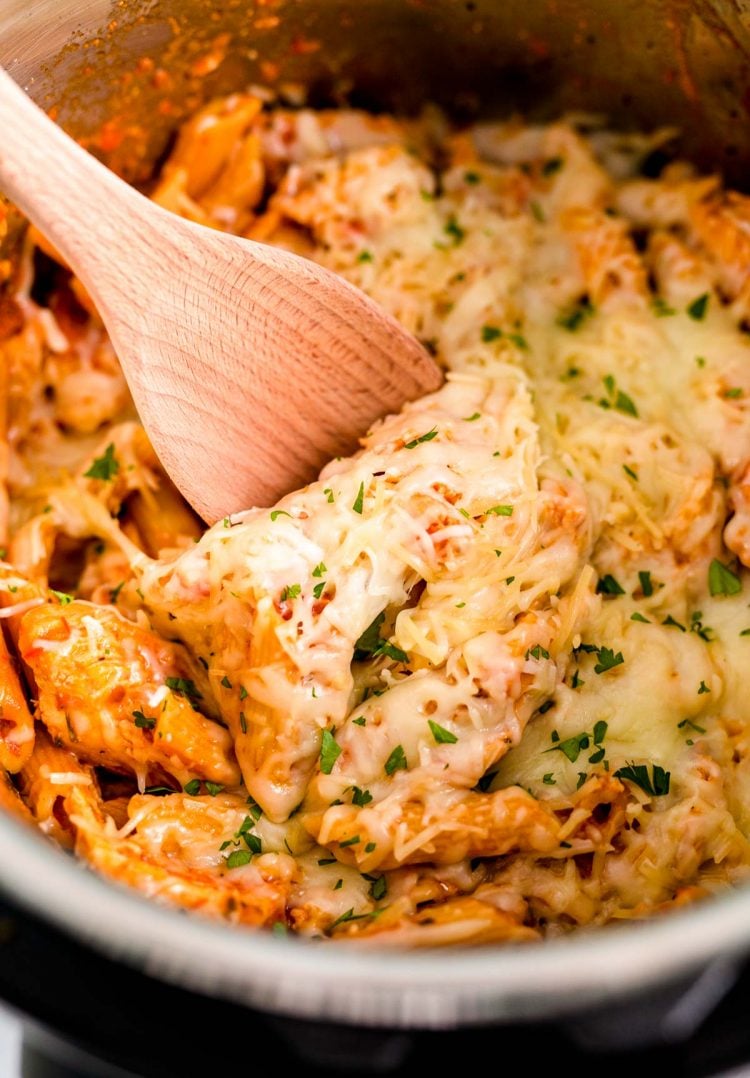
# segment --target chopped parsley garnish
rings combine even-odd
[[[475,185],[479,183],[481,179],[480,175],[476,172],[472,170],[464,172],[464,182],[471,185]]]
[[[232,689],[232,683],[226,674],[221,680],[220,685],[228,689]]]
[[[246,844],[249,850],[253,854],[262,854],[262,842],[258,835],[252,834],[246,830],[242,833],[242,837]]]
[[[116,604],[120,593],[126,581],[121,581],[121,582],[112,589],[111,589],[109,593],[110,601],[112,604]]]
[[[327,503],[332,504],[334,501],[334,496],[333,492],[331,488],[324,488],[323,492],[327,497]]]
[[[714,638],[714,630],[704,625],[702,621],[702,613],[699,611],[695,611],[691,614],[690,625],[690,631],[695,633],[707,642],[711,642]]]
[[[180,695],[183,695],[191,699],[201,699],[201,694],[196,687],[192,680],[180,677],[166,677],[165,682],[166,686],[174,692]]]
[[[677,725],[678,729],[689,728],[695,732],[702,734],[706,734],[706,729],[698,725],[688,718],[681,720]]]
[[[481,412],[474,412],[473,414],[467,417],[463,417],[465,422],[473,422],[477,420],[481,417]]]
[[[576,689],[584,685],[586,683],[579,677],[579,671],[580,670],[576,669],[571,679],[571,688]]]
[[[595,723],[593,730],[593,740],[595,745],[600,745],[603,741],[606,735],[608,727],[608,723],[604,720],[600,720]]]
[[[546,700],[538,709],[538,713],[541,715],[545,714],[555,706],[555,700]]]
[[[115,446],[111,442],[106,448],[104,453],[101,457],[95,458],[91,466],[84,474],[85,477],[108,481],[113,479],[118,473],[120,466],[118,461],[115,456]]]
[[[537,200],[532,200],[529,205],[530,210],[535,220],[540,223],[545,223],[546,218],[542,207]]]
[[[509,517],[513,515],[513,511],[514,507],[511,505],[504,504],[494,506],[483,511],[488,516],[492,515]]]
[[[361,482],[356,498],[352,506],[353,511],[361,516],[363,512],[364,494],[364,482]]]
[[[273,924],[271,930],[273,936],[284,937],[288,935],[288,930],[287,926],[284,922],[278,921]]]
[[[385,875],[381,875],[373,880],[372,884],[369,891],[370,896],[376,901],[383,899],[387,893],[387,881]]]
[[[638,476],[636,472],[626,464],[623,464],[623,469],[627,475],[635,481],[638,481]]]
[[[428,720],[428,724],[431,732],[436,743],[441,744],[455,744],[458,740],[457,736],[453,733],[432,720]]]
[[[232,869],[245,866],[249,864],[252,858],[252,853],[248,850],[239,849],[231,852],[225,859],[227,868]]]
[[[675,309],[669,306],[663,298],[659,296],[655,296],[651,302],[652,310],[657,317],[665,317],[677,314]]]
[[[739,633],[739,636],[742,637],[750,636],[750,628],[746,628]]]
[[[437,428],[431,428],[433,429],[405,444],[404,449],[411,450],[415,448],[420,444],[428,442],[434,439],[438,433]]]
[[[444,227],[444,231],[453,241],[453,245],[457,246],[462,242],[465,237],[465,231],[459,224],[455,216],[451,215],[446,223]]]
[[[339,842],[339,848],[345,848],[357,844],[361,841],[359,833],[343,841]]]
[[[239,699],[241,703],[243,701],[248,697],[249,694],[247,690],[244,685],[240,685]]]
[[[274,522],[281,516],[286,516],[291,518],[291,514],[286,511],[282,510],[275,510],[271,512],[270,517],[271,521]]]
[[[320,599],[326,587],[326,581],[321,581],[313,587],[313,595],[316,600]]]
[[[183,789],[185,793],[191,796],[197,796],[200,791],[200,780],[196,778],[191,780],[184,785]]]
[[[639,612],[634,612],[631,616],[630,620],[647,624],[652,624],[649,620]]]
[[[706,358],[702,356],[696,356],[695,361],[696,365],[700,368],[704,368],[706,364]]]
[[[249,812],[256,822],[262,815],[262,809],[252,797],[248,796],[246,802]]]
[[[726,390],[723,396],[728,399],[738,399],[742,397],[743,391],[741,387],[733,387],[733,388]]]
[[[587,774],[584,770],[584,772],[578,772],[578,778],[576,786],[577,790],[581,788],[584,784],[587,778]]]
[[[599,579],[596,590],[598,594],[603,594],[613,596],[626,594],[624,590],[616,579],[611,574],[607,574]]]
[[[400,648],[381,638],[380,629],[385,618],[385,613],[381,612],[361,635],[355,644],[354,659],[357,661],[384,656],[403,663],[408,663],[408,655]]]
[[[668,615],[663,621],[662,624],[665,626],[669,626],[678,628],[681,632],[686,632],[686,627],[675,619],[672,615]]]
[[[373,853],[376,848],[376,842],[368,842],[365,847],[365,854]]]
[[[696,321],[702,321],[705,317],[707,311],[709,300],[709,293],[704,293],[689,304],[686,310],[690,318]]]
[[[327,775],[331,773],[335,763],[342,751],[341,747],[336,741],[331,731],[324,730],[322,736],[320,758],[320,768],[322,773]]]
[[[329,927],[328,931],[331,932],[340,925],[352,921],[362,919],[368,916],[368,914],[355,915],[353,908],[351,908],[339,916]]]
[[[542,782],[546,785],[556,785],[556,780],[553,776],[552,771],[543,775]]]
[[[642,764],[629,764],[614,773],[615,777],[629,781],[640,787],[643,791],[651,796],[663,796],[669,793],[671,773],[656,764],[652,764],[652,773],[649,777],[648,765]]]
[[[742,583],[738,576],[718,559],[714,558],[709,567],[708,578],[709,588],[711,596],[725,595],[730,596],[742,592]]]
[[[707,685],[704,680],[701,680],[700,685],[698,691],[698,695],[706,694],[711,692],[710,688]]]
[[[359,807],[363,807],[370,803],[373,799],[372,795],[368,790],[364,790],[355,785],[352,789],[352,804]]]
[[[623,652],[614,653],[613,649],[602,647],[598,649],[598,661],[594,667],[595,674],[601,674],[616,667],[624,663]]]
[[[644,597],[651,597],[654,591],[653,584],[651,580],[651,575],[650,571],[639,571],[638,575],[641,588]]]
[[[561,751],[572,764],[577,761],[581,751],[589,747],[591,740],[591,735],[586,732],[559,741],[545,752]]]
[[[623,413],[638,418],[638,411],[631,397],[622,390],[617,388],[615,380],[612,375],[607,375],[602,379],[609,397],[598,400],[599,405],[604,408],[613,408]]]
[[[363,727],[366,726],[366,719],[363,715],[353,720],[353,724]]]
[[[280,601],[285,602],[299,597],[301,593],[301,586],[298,582],[284,587],[280,596]]]
[[[577,331],[584,322],[594,314],[594,309],[587,296],[585,297],[567,311],[560,315],[557,321],[560,326],[571,332]]]
[[[561,157],[556,156],[546,160],[542,165],[541,172],[544,177],[549,177],[555,174],[563,168],[563,161]]]
[[[147,717],[140,709],[132,712],[134,719],[134,723],[137,728],[149,730],[153,730],[156,726],[157,720],[155,717]]]
[[[363,250],[359,252],[357,258],[357,262],[360,263],[373,262],[373,257],[372,253],[368,250]]]
[[[166,796],[175,793],[175,790],[169,787],[162,785],[152,785],[145,788],[144,793],[149,796]]]
[[[388,776],[393,775],[396,771],[409,769],[405,753],[403,747],[399,744],[391,752],[385,764],[385,771]]]
[[[546,659],[550,659],[550,652],[538,644],[526,651],[525,658],[527,661],[531,657],[537,660]]]
[[[316,578],[321,578],[326,571],[327,573],[327,568],[325,564],[321,561],[312,571],[312,576]]]
[[[224,790],[224,785],[222,784],[206,781],[205,784],[206,789],[210,796],[214,797]]]
[[[70,604],[73,600],[73,598],[70,594],[53,589],[49,589],[52,595],[54,595],[63,606]]]
[[[317,864],[322,867],[337,863],[336,862],[336,858],[330,857],[326,858],[318,859]]]
[[[501,328],[491,325],[484,325],[481,329],[481,338],[484,343],[490,343],[503,337],[503,332]]]
[[[342,888],[343,886],[343,878],[339,878],[333,888],[333,890],[338,890]]]

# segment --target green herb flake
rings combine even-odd
[[[356,498],[352,506],[353,511],[361,516],[363,512],[364,494],[364,482],[361,482]]]
[[[445,225],[443,230],[452,240],[454,246],[458,246],[465,238],[465,231],[459,224],[455,216],[451,215]]]
[[[363,727],[366,726],[366,719],[363,715],[353,720],[353,724]]]
[[[611,596],[624,595],[625,591],[614,577],[607,573],[604,577],[600,578],[597,584],[596,591],[599,594],[603,594]]]
[[[584,784],[587,778],[587,774],[584,770],[584,772],[579,772],[576,787],[577,790],[581,788]]]
[[[60,604],[64,606],[70,604],[73,600],[73,596],[67,593],[55,590],[56,589],[49,589],[51,594],[57,598]]]
[[[437,744],[453,744],[457,743],[458,739],[456,735],[432,720],[428,720],[429,727],[434,739]]]
[[[530,656],[537,660],[546,659],[550,659],[550,652],[538,644],[526,651],[525,658],[528,662]]]
[[[674,315],[677,313],[675,309],[669,306],[663,298],[659,296],[655,296],[652,300],[651,305],[654,314],[658,317],[666,317]]]
[[[370,803],[373,799],[372,795],[369,790],[359,788],[357,785],[352,788],[352,804],[358,807],[363,807]]]
[[[473,414],[467,417],[464,417],[464,422],[473,422],[481,418],[481,413],[475,411]]]
[[[464,182],[470,185],[475,185],[479,183],[481,179],[480,175],[476,171],[471,170],[464,172]]]
[[[686,632],[686,627],[681,623],[676,620],[672,615],[668,615],[662,622],[662,625],[672,627],[678,628],[681,632]]]
[[[324,488],[323,492],[327,497],[327,503],[332,504],[334,501],[334,496],[333,492],[331,488]]]
[[[570,332],[576,332],[586,320],[594,315],[594,310],[587,296],[567,311],[562,313],[557,320],[558,325]]]
[[[228,676],[224,675],[220,683],[221,686],[228,689],[232,689],[232,683],[228,677]]]
[[[189,781],[183,787],[184,792],[190,796],[195,796],[199,795],[201,785],[200,780],[196,778]]]
[[[206,781],[205,786],[208,793],[211,797],[215,797],[225,789],[224,785],[222,784]]]
[[[741,387],[734,387],[725,391],[724,396],[727,399],[738,399],[742,397],[743,391]]]
[[[148,717],[140,710],[132,711],[135,726],[140,729],[153,730],[157,724],[157,719],[153,717]]]
[[[385,764],[385,773],[390,776],[399,770],[408,770],[408,765],[405,753],[403,747],[399,744],[391,752]]]
[[[175,790],[169,787],[162,785],[154,785],[150,786],[147,786],[144,791],[145,795],[152,796],[166,796],[175,793]]]
[[[368,250],[363,250],[358,253],[356,261],[359,263],[370,263],[373,261],[373,257],[372,253]]]
[[[704,293],[691,302],[686,309],[688,316],[695,321],[702,321],[705,317],[707,311],[709,300],[709,293]]]
[[[317,860],[317,864],[322,867],[337,863],[336,862],[336,858],[331,857],[327,858],[322,858]]]
[[[320,600],[326,587],[326,581],[322,581],[313,586],[313,596],[316,600]]]
[[[342,914],[332,923],[328,929],[329,933],[342,924],[356,920],[362,919],[368,916],[368,914],[363,914],[355,915],[352,907]]]
[[[245,714],[242,710],[239,714],[241,731],[245,735],[247,732],[247,722]]]
[[[274,522],[281,516],[291,517],[291,514],[286,511],[282,510],[275,510],[271,512],[270,517],[271,521]]]
[[[556,785],[556,780],[552,772],[543,774],[542,782],[546,785]]]
[[[724,595],[728,596],[739,594],[742,590],[742,582],[738,576],[718,559],[714,558],[709,567],[708,578],[709,588],[711,596]]]
[[[652,597],[654,590],[650,571],[639,571],[638,575],[641,588],[644,597]]]
[[[114,443],[110,443],[106,448],[104,453],[101,457],[95,458],[91,466],[84,474],[85,477],[106,481],[110,481],[116,476],[119,471],[120,466],[118,461],[115,456],[115,448]]]
[[[591,735],[585,732],[560,741],[551,748],[544,751],[549,752],[559,751],[563,753],[570,762],[575,763],[580,755],[581,751],[588,748],[591,742]]]
[[[649,620],[639,612],[635,611],[631,616],[629,620],[646,624],[652,624]]]
[[[381,875],[374,880],[369,890],[370,895],[376,902],[381,900],[387,895],[387,880],[385,875]]]
[[[509,517],[513,515],[514,507],[511,505],[504,504],[502,505],[497,505],[487,509],[484,512],[486,516],[494,515],[497,516]]]
[[[312,571],[312,576],[316,578],[321,578],[326,571],[327,573],[327,568],[325,564],[321,561]]]
[[[628,476],[637,482],[638,480],[638,476],[636,472],[626,464],[623,464],[623,469]]]
[[[301,586],[298,582],[284,587],[280,596],[280,602],[286,602],[298,598],[301,594]]]
[[[688,718],[685,718],[677,724],[678,729],[683,729],[688,728],[699,734],[706,734],[706,729],[698,725]]]
[[[593,730],[593,740],[595,745],[600,746],[606,735],[608,728],[608,724],[605,720],[600,720],[595,723]]]
[[[225,859],[226,867],[232,869],[245,866],[249,864],[252,858],[252,853],[248,850],[239,849],[231,852]]]
[[[376,847],[376,842],[368,842],[365,847],[365,854],[369,854],[375,851]]]
[[[487,324],[481,327],[481,340],[485,343],[490,343],[502,338],[503,332],[501,328]]]
[[[697,694],[700,695],[710,693],[711,691],[704,680],[701,680],[699,688]]]
[[[705,357],[701,356],[696,356],[695,361],[696,365],[700,368],[705,368],[707,362]]]
[[[339,847],[344,848],[359,844],[361,840],[359,834],[357,834],[343,841],[339,842]]]
[[[201,699],[201,694],[196,687],[192,680],[180,677],[167,677],[164,682],[168,688],[179,695],[182,695],[192,700]]]
[[[614,653],[613,649],[602,647],[598,651],[598,661],[594,667],[595,674],[601,674],[618,666],[624,663],[623,652]]]
[[[273,924],[271,930],[272,935],[278,937],[286,937],[288,933],[287,925],[283,922],[279,921]]]
[[[632,782],[651,796],[663,796],[669,793],[671,773],[664,770],[661,766],[653,764],[651,777],[648,772],[648,766],[643,764],[630,764],[614,772],[614,777]]]
[[[614,406],[620,412],[638,418],[638,412],[636,407],[630,396],[618,389],[615,401]]]
[[[431,430],[405,444],[404,448],[408,450],[412,450],[420,444],[428,442],[434,439],[438,433],[437,428],[432,428]]]
[[[327,775],[331,773],[335,763],[342,751],[341,746],[337,743],[333,734],[329,730],[324,730],[322,736],[320,758],[320,768],[322,773]]]

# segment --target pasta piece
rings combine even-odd
[[[18,650],[34,676],[39,700],[39,714],[52,736],[91,763],[132,772],[144,783],[149,775],[158,782],[163,772],[183,784],[197,777],[232,786],[240,780],[227,731],[194,709],[204,699],[194,680],[198,674],[178,647],[123,619],[114,610],[76,601],[63,607],[50,605],[34,608],[23,617]]]
[[[9,654],[2,628],[0,628],[0,769],[15,774],[23,768],[32,752],[34,743],[34,723],[20,683],[18,674]]]

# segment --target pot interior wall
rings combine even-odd
[[[515,0],[253,0],[36,0],[6,0],[0,19],[0,59],[63,124],[132,179],[146,176],[179,120],[207,98],[255,83],[268,86],[293,103],[307,94],[314,103],[353,102],[367,107],[414,111],[429,99],[459,117],[520,111],[543,119],[571,109],[605,114],[618,126],[648,128],[666,123],[681,131],[682,149],[700,165],[724,169],[732,182],[741,182],[750,154],[750,14],[745,3],[722,0]]]

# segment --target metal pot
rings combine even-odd
[[[119,0],[3,0],[0,12],[0,62],[71,131],[131,179],[145,178],[179,120],[210,96],[252,83],[273,84],[294,101],[305,87],[313,100],[409,110],[428,98],[460,116],[521,110],[538,118],[568,109],[604,112],[616,125],[647,128],[668,122],[685,132],[680,149],[705,167],[722,168],[737,183],[750,157],[750,11],[747,4],[705,0],[611,0],[253,0]],[[700,976],[720,989],[750,945],[750,891],[741,890],[669,917],[523,947],[406,954],[280,939],[180,915],[106,882],[9,819],[0,818],[0,885],[12,902],[110,958],[199,993],[298,1017],[385,1027],[438,1027],[558,1016],[639,996],[673,1008],[676,988]],[[106,120],[126,117],[125,138],[111,139]]]

